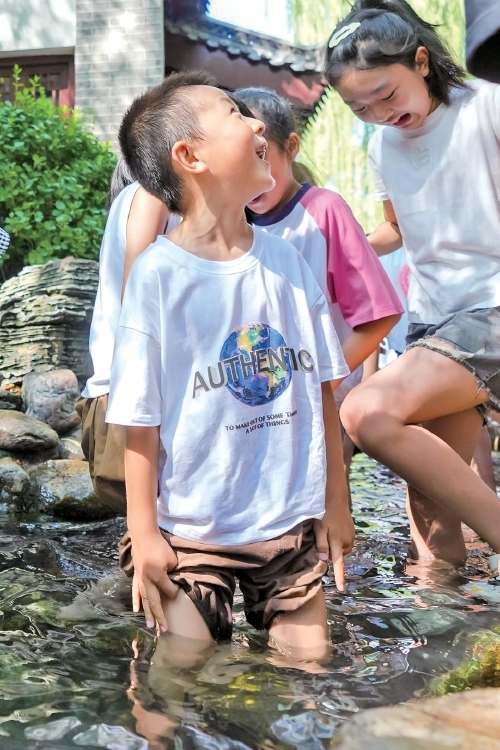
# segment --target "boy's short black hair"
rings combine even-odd
[[[170,74],[163,82],[135,99],[123,118],[118,135],[121,151],[131,171],[135,177],[146,190],[164,202],[172,212],[182,213],[182,182],[173,169],[171,155],[174,144],[181,140],[190,141],[204,137],[199,127],[196,104],[188,89],[193,86],[217,86],[215,78],[205,71],[188,71]]]

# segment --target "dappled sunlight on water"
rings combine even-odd
[[[173,645],[165,635],[150,666],[156,646],[153,636],[130,610],[128,584],[117,571],[116,544],[124,528],[121,520],[92,523],[59,523],[48,517],[13,517],[3,508],[0,541],[0,748],[8,750],[99,748],[131,750],[197,748],[240,750],[245,748],[313,750],[326,747],[337,726],[362,708],[394,704],[428,693],[431,680],[455,667],[463,658],[468,635],[498,623],[500,588],[486,583],[487,547],[473,543],[466,568],[458,572],[443,564],[420,566],[407,562],[408,526],[404,509],[405,486],[386,469],[359,455],[353,463],[353,499],[358,538],[354,552],[346,561],[349,583],[346,595],[337,594],[331,578],[324,578],[332,643],[332,656],[323,664],[291,665],[268,650],[265,635],[252,630],[244,620],[241,599],[237,599],[233,643],[220,646],[193,669],[168,666],[162,656]]]

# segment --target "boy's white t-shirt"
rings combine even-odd
[[[376,132],[369,143],[369,158],[376,199],[392,201],[407,252],[407,262],[411,270],[408,301],[408,312],[410,323],[435,323],[456,312],[500,305],[500,86],[474,80],[470,90],[453,90],[451,106],[442,104],[428,116],[423,126],[415,130],[407,131],[387,126]]]
[[[110,209],[101,245],[99,264],[99,281],[90,332],[89,347],[94,372],[87,382],[81,395],[86,398],[95,398],[109,393],[109,383],[114,344],[120,313],[126,246],[127,224],[133,200],[140,186],[139,182],[133,182],[122,190],[113,202]],[[171,213],[166,230],[171,231],[179,222],[179,218]]]
[[[123,425],[160,426],[161,450],[159,472],[158,526],[184,538],[219,545],[243,544],[274,538],[306,519],[323,517],[326,475],[321,382],[341,378],[349,373],[332,323],[327,303],[306,262],[290,244],[255,228],[252,248],[241,257],[224,263],[200,259],[161,236],[134,264],[126,289],[114,355],[107,421]]]

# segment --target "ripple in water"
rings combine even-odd
[[[500,588],[485,583],[488,549],[469,534],[469,564],[458,573],[443,563],[425,567],[407,561],[408,537],[404,483],[365,456],[356,456],[352,470],[353,505],[358,536],[355,551],[347,558],[348,592],[340,596],[328,575],[324,579],[333,654],[325,664],[292,665],[267,649],[265,634],[253,631],[244,620],[241,598],[237,597],[233,643],[217,647],[207,660],[191,670],[165,666],[160,648],[149,666],[157,645],[140,618],[130,612],[128,584],[117,570],[116,543],[124,528],[121,520],[86,523],[59,522],[47,517],[15,517],[2,505],[0,543],[0,750],[103,748],[122,750],[201,748],[212,750],[314,750],[328,746],[337,726],[361,709],[398,703],[430,692],[431,681],[461,664],[473,633],[487,631],[498,622]],[[161,648],[169,648],[166,635]]]

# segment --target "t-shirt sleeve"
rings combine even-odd
[[[373,191],[372,195],[375,200],[382,201],[389,200],[386,187],[383,181],[380,170],[381,140],[382,133],[379,132],[374,134],[370,140],[368,150],[368,163],[373,187]]]
[[[500,85],[486,82],[482,82],[482,85],[487,88],[486,95],[487,93],[490,114],[493,128],[497,141],[500,145]]]
[[[162,395],[161,367],[159,286],[156,273],[141,256],[134,264],[126,288],[116,337],[111,371],[110,390],[106,422],[130,426],[156,426],[161,423]]]
[[[333,194],[326,209],[325,227],[327,246],[327,282],[332,302],[337,302],[343,317],[351,328],[389,316],[402,313],[403,309],[397,294],[381,263],[347,204],[340,196]]]
[[[311,308],[310,312],[315,335],[318,360],[318,370],[321,383],[346,377],[351,373],[345,361],[340,343],[333,324],[328,304],[322,292]]]

